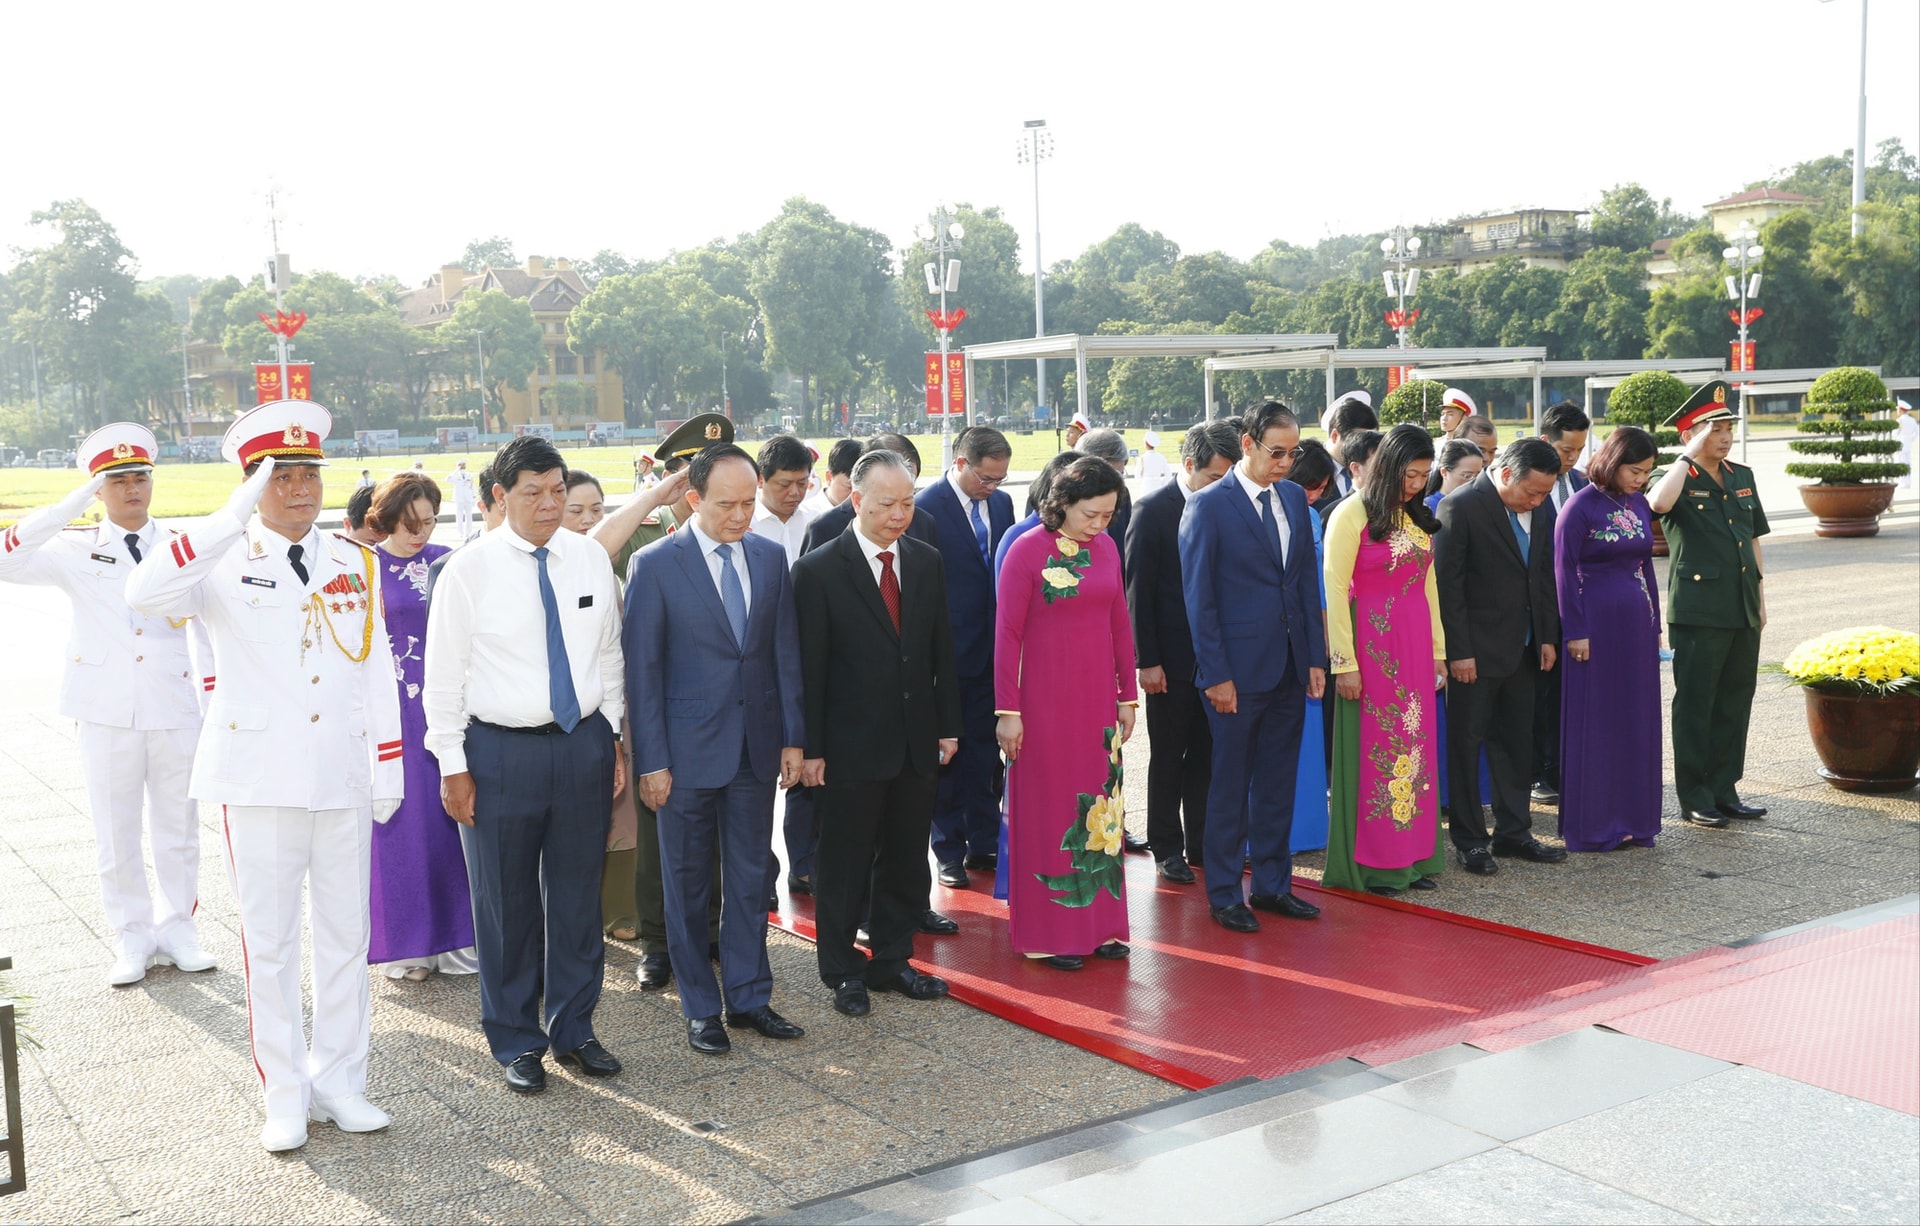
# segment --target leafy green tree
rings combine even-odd
[[[524,392],[531,376],[546,363],[546,354],[540,326],[526,301],[517,299],[499,290],[463,294],[451,317],[436,330],[436,339],[451,357],[449,369],[464,369],[486,389],[488,409],[494,420],[504,423],[504,393],[507,388]],[[478,369],[481,359],[474,346],[476,334],[484,346],[484,371]]]
[[[56,241],[26,253],[8,278],[14,306],[9,322],[15,340],[29,342],[38,354],[46,381],[70,385],[75,391],[75,429],[102,425],[112,409],[116,384],[140,384],[141,344],[151,343],[149,304],[143,302],[136,281],[136,262],[110,223],[81,199],[59,201],[31,215],[31,224],[57,233]]]
[[[1605,191],[1590,218],[1592,237],[1596,246],[1614,248],[1626,251],[1640,251],[1650,248],[1654,239],[1661,236],[1662,219],[1671,212],[1671,200],[1657,201],[1639,183],[1625,183]]]
[[[1547,316],[1547,330],[1560,338],[1566,357],[1584,359],[1639,358],[1646,349],[1646,319],[1649,297],[1644,287],[1645,274],[1644,261],[1637,253],[1611,248],[1597,248],[1578,259],[1569,267],[1557,307]]]
[[[866,297],[875,280],[875,254],[871,244],[821,206],[799,197],[785,203],[781,214],[760,231],[761,252],[752,277],[753,293],[764,311],[769,361],[796,374],[800,378],[803,415],[811,425],[817,387],[846,387],[852,382],[861,340],[874,339],[881,317]]]
[[[1019,269],[1020,242],[1018,233],[997,208],[979,209],[960,203],[953,211],[965,229],[962,245],[952,256],[963,263],[959,294],[949,296],[949,306],[964,308],[968,315],[955,337],[955,344],[982,343],[1031,336],[1034,322],[1032,280]],[[923,265],[938,262],[923,241],[917,239],[901,253],[902,274],[899,279],[901,305],[926,348],[937,347],[937,334],[924,312],[938,305],[937,299],[926,292]]]
[[[1185,425],[1203,415],[1204,381],[1201,359],[1129,357],[1114,360],[1106,376],[1101,397],[1101,410],[1110,417],[1117,417],[1132,425],[1146,425],[1157,419]],[[1170,334],[1200,334],[1212,331],[1208,326],[1193,321],[1152,328]],[[1135,325],[1141,333],[1149,330],[1147,325]]]
[[[468,273],[477,273],[486,267],[505,268],[516,266],[518,262],[511,241],[503,236],[496,235],[490,238],[469,240],[459,262]]]
[[[237,277],[230,275],[207,283],[200,290],[189,323],[192,340],[213,343],[222,343],[228,322],[228,305],[231,299],[246,287]]]
[[[1881,365],[1890,375],[1920,374],[1920,288],[1920,194],[1910,194],[1897,204],[1868,201],[1864,207],[1864,229],[1858,238],[1850,238],[1836,224],[1815,244],[1815,267],[1840,285],[1844,313],[1840,322],[1838,360]]]
[[[1881,378],[1859,367],[1842,367],[1830,370],[1814,381],[1808,392],[1806,410],[1812,419],[1799,422],[1800,433],[1825,437],[1795,439],[1788,446],[1798,454],[1833,458],[1791,462],[1785,466],[1789,475],[1810,478],[1823,485],[1851,485],[1887,481],[1906,475],[1909,467],[1896,459],[1902,445],[1892,434],[1898,424],[1889,416],[1894,405]]]
[[[1247,266],[1220,252],[1210,252],[1179,257],[1168,271],[1148,276],[1142,283],[1142,293],[1149,321],[1158,325],[1195,321],[1218,326],[1231,316],[1250,309],[1252,302]]]
[[[1810,210],[1794,210],[1777,216],[1760,229],[1760,242],[1765,251],[1760,270],[1764,275],[1761,297],[1756,302],[1766,315],[1751,328],[1761,369],[1826,366],[1837,357],[1841,320],[1846,308],[1841,284],[1814,261],[1816,217]],[[1838,234],[1845,234],[1846,219],[1837,216],[1828,222]]]
[[[1117,283],[1135,282],[1150,274],[1170,272],[1180,255],[1180,247],[1157,231],[1148,231],[1137,223],[1124,223],[1114,234],[1093,244],[1074,261],[1076,270]]]

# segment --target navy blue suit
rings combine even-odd
[[[989,560],[1015,519],[1011,496],[995,489],[981,505],[988,538],[984,557],[970,516],[951,480],[944,476],[917,494],[915,524],[924,518],[932,522],[942,561],[953,637],[962,711],[962,732],[958,754],[942,769],[932,823],[932,849],[942,865],[963,860],[968,854],[990,854],[997,850],[1002,776],[993,710],[993,651],[996,617],[996,572]]]
[[[750,1010],[769,1003],[772,979],[766,952],[766,885],[770,869],[773,804],[782,748],[806,745],[797,619],[783,546],[750,533],[736,545],[744,554],[751,583],[745,643],[737,643],[697,535],[690,529],[671,534],[635,554],[626,598],[625,651],[635,779],[664,769],[672,772],[672,791],[658,814],[668,946],[688,1019]],[[721,859],[722,892],[720,966],[725,1002],[707,959],[709,898],[714,855]]]
[[[1230,680],[1237,691],[1237,713],[1223,716],[1208,702],[1205,711],[1215,739],[1204,836],[1204,868],[1210,905],[1220,908],[1241,902],[1242,849],[1250,845],[1256,895],[1290,892],[1292,810],[1310,669],[1326,670],[1327,653],[1310,511],[1301,488],[1283,480],[1270,489],[1289,526],[1290,540],[1283,566],[1277,534],[1266,526],[1235,471],[1188,499],[1179,529],[1183,592],[1195,658],[1194,684],[1200,691]]]

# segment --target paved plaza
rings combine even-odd
[[[390,1132],[358,1137],[317,1125],[305,1150],[275,1157],[259,1150],[260,1097],[248,1058],[238,935],[212,811],[204,813],[200,935],[222,968],[192,977],[161,967],[134,988],[113,991],[73,728],[53,713],[66,604],[48,590],[0,586],[0,635],[9,646],[7,683],[0,691],[0,952],[12,953],[36,1045],[21,1052],[30,1188],[0,1201],[0,1222],[723,1221],[764,1214],[1184,1097],[1173,1085],[954,1002],[915,1003],[884,995],[868,1019],[840,1017],[816,979],[810,944],[774,934],[775,1006],[809,1031],[797,1044],[744,1038],[724,1060],[687,1050],[676,995],[638,992],[632,948],[611,943],[598,1033],[627,1069],[618,1079],[588,1082],[556,1069],[543,1096],[510,1095],[479,1033],[477,985],[470,977],[375,983],[370,1097],[394,1116]],[[1784,1220],[1866,1183],[1847,1221],[1914,1220],[1915,1204],[1887,1182],[1912,1179],[1906,1117],[1753,1071],[1699,1059],[1660,1067],[1644,1093],[1608,1100],[1600,1123],[1573,1117],[1489,1143],[1465,1120],[1425,1160],[1378,1184],[1342,1190],[1314,1221],[1483,1220],[1461,1210],[1522,1188],[1538,1192],[1539,1220],[1642,1220],[1663,1184],[1701,1188],[1671,1220]],[[1817,777],[1799,692],[1768,674],[1757,698],[1745,798],[1772,808],[1767,821],[1703,831],[1669,820],[1656,849],[1577,857],[1560,867],[1507,860],[1492,879],[1449,871],[1422,904],[1666,959],[1892,899],[1920,889],[1920,806],[1913,792],[1878,798],[1838,793]],[[1909,490],[1876,539],[1820,541],[1790,495],[1771,496],[1776,534],[1766,542],[1770,615],[1761,658],[1776,662],[1802,638],[1845,624],[1920,625],[1920,535]],[[1269,1134],[1285,1147],[1241,1161],[1323,1173],[1338,1162],[1337,1145],[1374,1143],[1411,1110],[1405,1071],[1351,1087],[1353,1107]],[[1634,1189],[1602,1205],[1562,1175],[1572,1154],[1642,1143],[1650,1154],[1707,1108],[1743,1110],[1750,1122],[1719,1165],[1690,1150],[1600,1183]],[[1303,1207],[1286,1197],[1211,1214],[1177,1163],[1078,1181],[1078,1220],[1124,1220],[1150,1184],[1180,1203],[1155,1202],[1154,1213],[1269,1221]],[[1130,827],[1144,829],[1145,726],[1129,750]],[[1527,1064],[1489,1056],[1489,1080],[1520,1065],[1536,1080],[1554,1076],[1551,1053]],[[1036,1220],[1037,1201],[999,1213],[975,1200],[976,1220]],[[1874,1159],[1905,1152],[1907,1171],[1841,1161],[1858,1144]],[[1298,871],[1317,877],[1319,856],[1304,856]]]

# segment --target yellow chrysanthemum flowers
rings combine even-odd
[[[1839,629],[1801,643],[1784,661],[1783,670],[1794,681],[1801,684],[1842,683],[1847,689],[1883,692],[1896,686],[1904,687],[1920,676],[1920,635],[1879,626]]]

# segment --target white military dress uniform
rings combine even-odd
[[[477,489],[474,475],[465,465],[465,461],[460,461],[451,475],[450,480],[453,496],[457,538],[464,544],[473,534],[472,521],[476,505]]]
[[[291,541],[250,516],[275,467],[266,464],[223,509],[191,527],[138,573],[127,594],[136,607],[171,616],[199,616],[210,634],[220,671],[195,760],[190,789],[197,799],[221,805],[230,878],[240,913],[253,1057],[265,1091],[267,1149],[291,1149],[305,1143],[308,1118],[360,1132],[382,1128],[388,1119],[364,1099],[370,1029],[368,972],[371,821],[390,819],[403,794],[400,715],[373,554],[355,543],[311,528],[299,545],[308,578],[301,580],[290,559]],[[222,453],[244,465],[266,456],[283,466],[316,463],[330,422],[324,410],[308,402],[274,402],[247,413],[229,429]],[[311,1047],[303,1036],[300,919],[303,881],[308,890],[314,991]]]
[[[0,539],[0,580],[60,587],[74,610],[58,711],[76,722],[95,835],[104,914],[119,949],[110,979],[118,987],[139,981],[156,961],[199,972],[215,965],[200,949],[194,925],[200,852],[197,805],[189,798],[188,780],[205,699],[213,687],[213,656],[198,622],[137,613],[128,604],[125,587],[137,563],[126,537],[132,535],[142,558],[165,549],[174,532],[141,513],[142,524],[131,530],[104,519],[97,527],[68,528],[112,474],[150,473],[156,446],[152,432],[134,423],[114,423],[92,434],[77,451],[77,465],[94,478],[55,505],[30,514]],[[143,793],[159,907],[150,894],[142,849]]]

